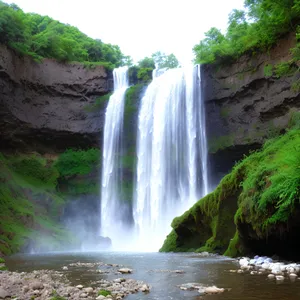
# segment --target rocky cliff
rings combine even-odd
[[[292,112],[300,109],[300,92],[292,89],[292,84],[300,79],[299,72],[280,77],[275,74],[274,70],[277,64],[291,60],[290,48],[295,47],[296,42],[294,32],[278,42],[276,46],[267,53],[254,54],[241,57],[238,61],[230,65],[224,66],[205,65],[202,69],[202,84],[207,110],[207,127],[208,141],[211,160],[212,173],[221,173],[217,180],[232,167],[234,161],[239,160],[251,150],[259,148],[266,139],[284,131],[290,119]]]
[[[36,62],[27,57],[21,57],[5,46],[0,45],[0,149],[16,148],[45,151],[45,147],[50,151],[74,146],[79,147],[98,146],[100,139],[100,132],[103,128],[104,116],[104,110],[89,113],[85,108],[94,103],[96,98],[107,93],[112,87],[112,82],[103,66],[99,66],[92,68],[77,63],[69,64],[62,64],[50,59],[46,59],[42,62]]]

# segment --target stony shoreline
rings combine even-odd
[[[44,270],[37,270],[30,272],[13,272],[5,270],[0,271],[0,299],[29,300],[66,300],[70,299],[75,300],[84,299],[91,300],[98,299],[96,300],[111,299],[120,300],[130,294],[140,292],[149,293],[150,289],[149,285],[142,281],[138,281],[130,278],[118,278],[111,280],[102,279],[98,281],[91,283],[90,286],[85,286],[81,284],[74,286],[67,277],[66,271],[75,266],[71,264],[62,268],[62,271]],[[113,267],[112,271],[116,274],[130,274],[133,270],[126,268],[119,268],[116,273],[114,268],[119,265],[110,265]],[[97,263],[92,265],[106,265],[102,263]],[[78,262],[76,266],[81,265]]]
[[[240,267],[238,270],[230,270],[230,272],[245,273],[250,273],[250,275],[263,275],[267,276],[267,278],[271,280],[275,280],[280,282],[288,279],[294,282],[296,279],[300,279],[300,264],[294,263],[288,263],[283,261],[275,260],[269,257],[265,256],[255,256],[254,258],[244,257],[239,259],[238,263]]]

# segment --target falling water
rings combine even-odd
[[[123,120],[124,112],[125,93],[128,85],[127,67],[116,68],[113,72],[114,86],[114,91],[109,100],[105,116],[102,170],[101,205],[101,235],[110,237],[113,241],[117,241],[123,230],[126,230],[124,222],[124,210],[126,210],[126,206],[122,201],[122,176],[121,159],[123,150],[122,145]]]
[[[137,229],[137,247],[147,250],[158,250],[170,228],[170,223],[175,216],[182,213],[208,191],[207,174],[207,152],[204,111],[201,95],[200,80],[200,66],[185,68],[171,69],[161,73],[153,72],[154,79],[147,89],[145,95],[142,100],[139,115],[137,154],[138,158],[137,169],[137,178],[134,215]]]

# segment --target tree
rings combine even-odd
[[[146,57],[144,58],[138,62],[138,67],[143,68],[150,68],[155,69],[155,64],[154,59],[149,57]]]
[[[179,66],[179,63],[175,55],[173,54],[166,55],[166,54],[160,51],[158,51],[153,54],[152,55],[153,61],[154,59],[155,64],[159,69],[166,68],[175,68]]]

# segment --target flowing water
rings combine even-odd
[[[128,85],[127,67],[122,67],[113,70],[114,85],[114,91],[109,100],[105,116],[104,139],[103,148],[101,192],[101,235],[109,237],[116,242],[118,238],[126,229],[123,218],[123,213],[126,209],[125,204],[122,205],[122,192],[121,188],[122,176],[121,160],[122,154],[122,140],[123,124],[124,110],[125,94],[129,84]]]
[[[186,254],[148,253],[95,252],[93,253],[75,253],[32,255],[20,255],[12,256],[7,258],[7,266],[12,271],[31,271],[41,269],[47,269],[62,270],[62,267],[75,262],[99,262],[120,264],[133,269],[133,274],[121,276],[128,278],[133,278],[137,280],[143,280],[152,286],[150,294],[137,293],[124,298],[130,300],[152,300],[156,299],[165,300],[169,299],[218,300],[296,300],[300,299],[300,279],[293,282],[287,279],[280,283],[276,283],[276,281],[268,280],[266,275],[257,275],[230,273],[229,270],[233,269],[237,269],[237,262],[233,260],[223,257],[202,257],[196,254],[184,253]],[[97,273],[88,268],[76,267],[69,267],[69,271],[63,271],[68,277],[74,285],[82,284],[88,286],[94,281],[102,279],[112,279],[119,278],[120,275],[109,274],[105,275]],[[232,289],[219,295],[201,296],[195,291],[182,291],[176,285],[193,282],[201,283],[206,286],[217,285],[215,286]],[[181,270],[186,273],[180,274],[169,272],[176,270]]]
[[[165,70],[161,72],[153,71],[153,79],[141,101],[138,124],[137,163],[137,177],[134,215],[137,235],[135,249],[158,251],[170,229],[171,220],[176,216],[181,214],[199,199],[208,192],[207,171],[207,153],[204,109],[201,95],[200,74],[200,66]]]

